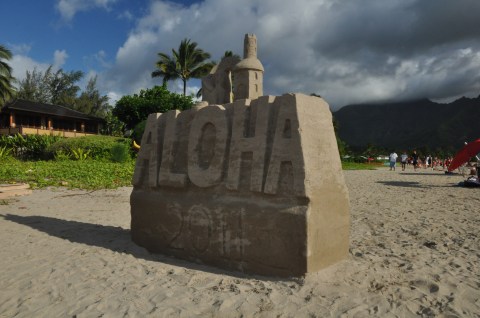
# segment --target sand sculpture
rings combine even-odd
[[[210,106],[194,108],[183,112],[173,111],[149,115],[135,169],[131,199],[131,232],[133,241],[153,252],[159,252],[190,260],[244,272],[280,276],[299,276],[321,269],[346,257],[349,245],[349,203],[329,108],[324,99],[300,94],[288,94],[281,96],[263,96],[263,67],[256,56],[256,36],[246,35],[244,59],[240,61],[231,59],[217,67],[202,83],[209,87],[204,96]]]
[[[263,66],[257,57],[257,41],[255,35],[246,34],[244,42],[244,59],[242,60],[236,57],[229,57],[223,58],[219,64],[214,67],[209,75],[202,79],[202,99],[211,105],[216,104],[224,104],[233,102],[235,95],[235,99],[255,99],[263,95],[263,76],[264,70]],[[233,77],[235,81],[235,85],[233,85]]]

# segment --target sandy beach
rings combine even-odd
[[[351,228],[350,251],[348,259],[304,278],[288,279],[246,275],[149,253],[132,242],[129,235],[130,217],[129,195],[132,189],[89,191],[58,188],[35,190],[32,194],[0,202],[0,317],[265,317],[480,317],[480,241],[478,235],[480,227],[480,190],[456,186],[464,177],[425,169],[414,172],[412,167],[405,172],[381,169],[373,171],[344,171],[350,194],[351,210]]]

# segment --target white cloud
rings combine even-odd
[[[112,66],[112,62],[107,53],[103,50],[99,50],[99,51],[92,54],[83,57],[83,65],[89,70],[87,71],[95,70],[95,72],[100,73],[106,69],[110,68]]]
[[[100,50],[95,54],[94,55],[95,60],[103,67],[105,68],[110,66],[110,64],[107,59],[107,55],[105,51],[104,50]]]
[[[108,92],[107,95],[109,99],[109,104],[113,106],[123,95],[116,92],[110,91],[112,92]]]
[[[109,10],[110,6],[111,5],[118,1],[116,0],[57,0],[56,7],[64,21],[71,21],[77,12],[82,11],[86,11],[95,8],[101,8]]]
[[[13,55],[25,55],[29,53],[31,49],[31,46],[32,45],[23,43],[17,44],[8,43],[7,46],[7,47],[11,49]]]
[[[34,60],[27,56],[21,55],[13,55],[12,59],[9,61],[9,65],[13,68],[13,76],[19,81],[25,79],[26,71],[33,71],[35,68],[39,71],[43,72],[51,65],[47,63],[42,63]]]
[[[134,19],[134,15],[128,10],[126,10],[124,11],[118,15],[119,20],[120,19],[124,19],[128,21],[133,21]]]
[[[35,69],[40,72],[45,72],[48,68],[48,67],[52,66],[54,70],[60,69],[65,63],[68,57],[68,55],[65,50],[56,50],[53,52],[52,61],[50,62],[44,62],[38,61],[33,59],[27,55],[21,54],[14,54],[12,58],[9,63],[13,70],[13,76],[19,81],[25,79],[27,71],[31,72]]]
[[[60,69],[65,64],[66,60],[68,57],[68,55],[65,50],[56,50],[54,53],[53,69]]]

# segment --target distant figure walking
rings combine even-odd
[[[425,167],[427,168],[431,168],[433,171],[433,162],[431,154],[430,156],[429,154],[426,158],[426,162]]]
[[[390,172],[393,168],[393,171],[395,171],[396,159],[397,161],[398,156],[394,151],[389,155],[390,167]]]
[[[400,159],[401,159],[401,163],[402,171],[405,171],[407,162],[408,160],[408,156],[406,152],[407,151],[404,151],[401,156]]]
[[[417,150],[414,150],[412,156],[413,161],[414,171],[416,171],[418,166],[418,159],[419,157],[416,151]]]

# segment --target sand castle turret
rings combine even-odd
[[[247,99],[253,100],[263,96],[263,82],[264,68],[257,56],[257,40],[255,34],[246,34],[244,40],[244,56],[242,60],[235,56],[222,58],[221,62],[215,66],[207,76],[202,79],[202,100],[210,104],[222,104],[234,102],[234,100]]]
[[[257,40],[255,34],[246,34],[244,41],[244,59],[239,62],[235,67],[233,71],[234,83],[233,91],[235,100],[242,99],[255,99],[263,95],[263,77],[264,69],[262,64],[257,57]]]

